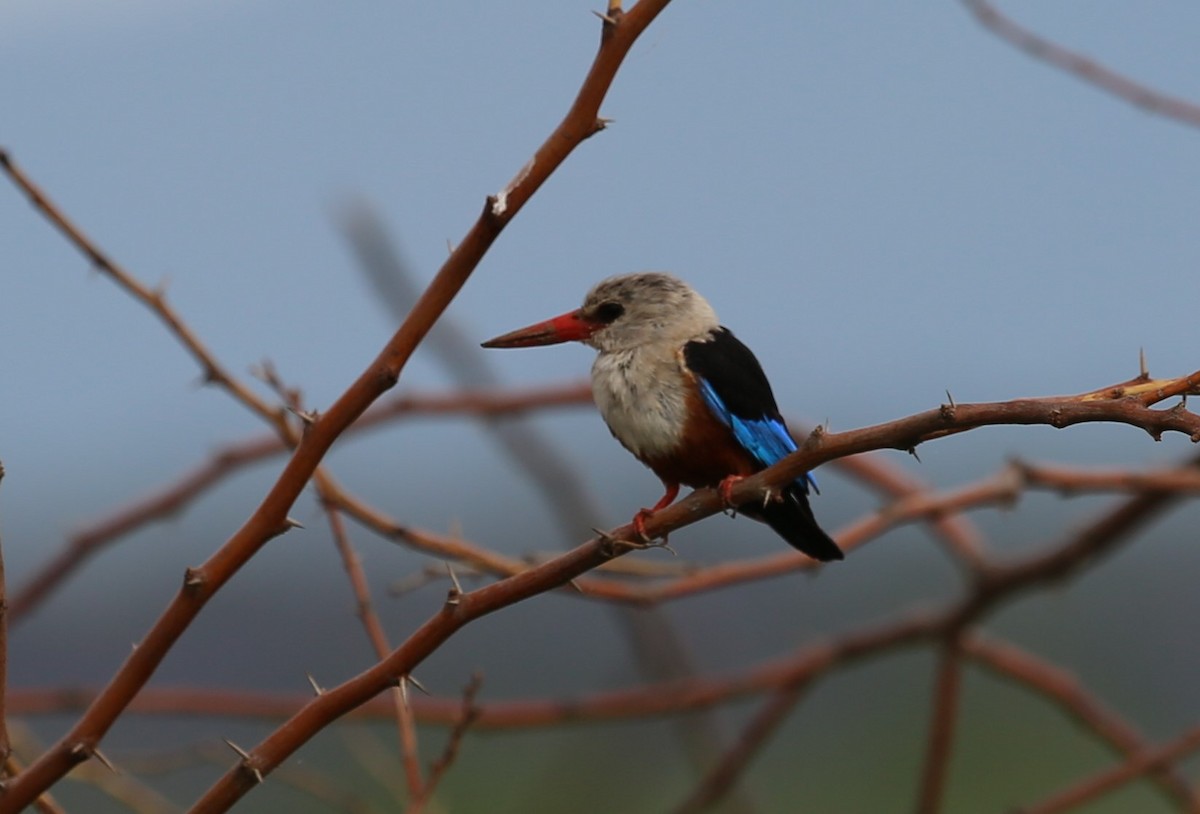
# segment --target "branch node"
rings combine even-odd
[[[69,755],[72,760],[77,763],[81,763],[89,759],[93,755],[95,750],[93,745],[88,741],[80,740],[73,743],[69,749]]]
[[[611,118],[601,116],[597,116],[593,122],[591,127],[584,138],[589,138],[606,129],[609,124],[614,123],[615,120]]]
[[[256,783],[260,784],[264,782],[264,776],[262,772],[258,767],[254,765],[254,759],[251,754],[246,751],[229,739],[225,738],[224,741],[239,757],[241,761],[241,768],[252,776]]]
[[[184,588],[190,592],[194,593],[207,582],[207,577],[203,570],[198,568],[189,567],[185,571],[184,584]]]
[[[464,593],[452,565],[447,561],[445,566],[452,583],[451,588],[447,591],[446,606],[458,606]]]
[[[818,425],[812,429],[800,446],[800,449],[806,451],[817,449],[822,445],[826,433],[826,429],[824,425]]]

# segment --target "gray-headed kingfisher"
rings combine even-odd
[[[778,409],[769,382],[753,353],[719,322],[710,304],[687,284],[670,274],[649,272],[610,277],[593,287],[578,310],[500,336],[482,344],[490,348],[525,347],[579,340],[599,351],[590,372],[594,401],[614,437],[659,477],[666,492],[652,508],[639,510],[632,523],[644,538],[646,519],[675,500],[681,483],[694,488],[717,487],[726,500],[735,481],[772,465],[797,448]],[[812,478],[805,473],[765,501],[735,506],[737,511],[766,523],[792,546],[820,561],[843,559],[843,553],[817,523],[807,499]]]

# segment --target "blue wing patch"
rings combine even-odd
[[[750,419],[734,415],[706,379],[697,377],[703,397],[707,405],[723,424],[731,429],[738,443],[754,457],[764,468],[772,465],[798,449],[782,421],[766,417]],[[808,494],[810,487],[819,494],[819,489],[812,473],[806,473],[795,481]]]

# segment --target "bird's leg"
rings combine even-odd
[[[736,516],[737,507],[733,502],[731,495],[732,490],[737,483],[744,480],[744,476],[736,475],[729,475],[722,480],[717,487],[718,494],[721,498],[726,510],[731,513],[731,516]]]
[[[646,521],[658,511],[670,505],[677,497],[680,487],[678,483],[671,483],[664,481],[663,484],[666,491],[657,503],[651,508],[641,508],[632,519],[634,530],[643,541],[650,542],[651,538],[647,534],[645,528]],[[663,541],[667,541],[667,536],[663,535]]]
[[[745,479],[745,476],[729,475],[721,481],[717,488],[719,494],[727,510],[736,516],[737,507],[734,503],[731,496],[732,490],[737,483]],[[782,494],[767,487],[764,493],[763,500],[763,509],[772,501],[778,501],[782,499]]]

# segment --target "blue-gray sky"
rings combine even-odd
[[[1174,376],[1194,369],[1200,131],[1133,108],[996,40],[958,4],[678,2],[668,8],[633,50],[601,111],[615,123],[582,146],[505,231],[451,311],[479,339],[573,308],[593,281],[610,274],[652,267],[688,278],[761,358],[786,413],[844,430],[936,406],[948,388],[960,402],[1085,390],[1134,376],[1143,347],[1153,374]],[[599,23],[584,3],[51,2],[10,0],[0,18],[0,143],[100,245],[146,282],[166,281],[170,301],[234,372],[269,358],[318,408],[335,398],[395,328],[364,282],[332,221],[339,205],[362,197],[377,206],[422,277],[430,276],[491,194],[505,186],[565,111],[595,51]],[[0,498],[9,579],[19,582],[76,525],[169,479],[218,444],[259,428],[222,394],[196,387],[197,369],[154,320],[98,275],[10,189],[0,189],[0,456],[8,470]],[[551,521],[524,484],[505,481],[506,464],[473,428],[441,422],[350,444],[333,456],[348,482],[406,521],[486,538],[496,528],[518,549],[558,547]],[[1200,99],[1199,7],[1181,3],[1074,2],[1005,4],[1025,24],[1167,93]],[[1189,449],[1182,438],[1157,444],[1129,428],[999,431],[929,447],[917,472],[940,484],[995,470],[1007,455],[1114,464],[1171,460]],[[131,567],[116,554],[101,561],[89,586],[71,586],[121,617],[126,641],[145,631],[185,563],[202,558],[252,506],[277,464],[230,486],[204,512],[146,534],[138,545],[154,587],[135,610],[114,603],[110,585]],[[580,412],[545,422],[590,478],[616,525],[657,494],[657,482],[611,440],[596,416]],[[583,376],[590,354],[576,347],[494,354],[493,362],[513,384]],[[403,388],[442,389],[448,378],[420,354],[404,374]],[[17,639],[30,654],[17,677],[45,676],[65,656]],[[833,527],[873,503],[822,497]],[[371,558],[382,579],[406,571],[384,547]],[[317,583],[300,562],[253,569],[247,584],[291,568]],[[175,535],[192,541],[185,557],[165,545]],[[1185,553],[1163,544],[1153,554],[1170,562]],[[488,496],[531,507],[515,516]]]

